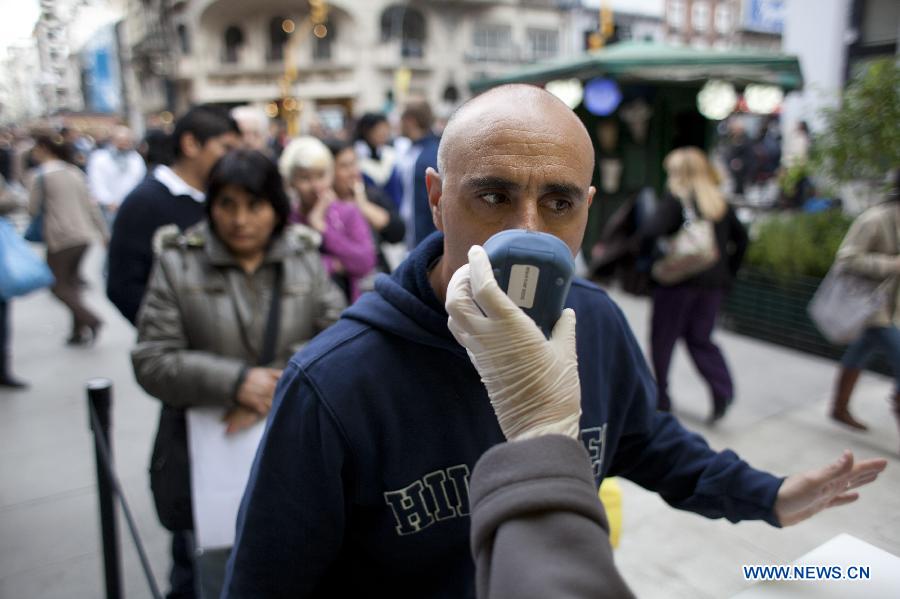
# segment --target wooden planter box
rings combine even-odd
[[[787,279],[780,279],[766,272],[746,268],[741,270],[726,301],[721,320],[722,327],[738,333],[808,353],[837,360],[843,355],[846,347],[833,345],[823,338],[807,314],[807,305],[821,282],[818,278],[798,276]],[[868,366],[873,371],[888,375],[892,374],[883,356],[878,355]]]

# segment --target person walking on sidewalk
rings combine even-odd
[[[668,391],[668,374],[676,342],[682,338],[698,370],[709,386],[713,403],[711,423],[723,417],[734,396],[733,380],[721,351],[711,338],[716,319],[727,290],[739,268],[748,244],[747,232],[723,196],[718,175],[702,151],[694,147],[684,147],[673,151],[664,159],[664,166],[668,176],[667,191],[655,213],[638,234],[643,239],[672,235],[683,226],[685,210],[691,210],[701,218],[713,222],[719,258],[711,267],[683,281],[670,285],[658,283],[653,291],[653,308],[651,320],[651,354],[658,387],[658,410],[671,411],[671,401]]]
[[[95,342],[102,322],[82,301],[82,287],[79,271],[81,262],[91,242],[97,237],[108,243],[109,235],[106,223],[98,207],[92,201],[85,176],[81,170],[72,163],[72,150],[59,135],[40,134],[35,137],[35,146],[32,153],[39,166],[31,184],[29,210],[33,217],[43,213],[43,238],[47,246],[47,262],[56,280],[50,291],[70,310],[72,317],[72,328],[66,344],[78,346]]]
[[[895,390],[892,400],[893,410],[900,426],[900,329],[900,244],[900,167],[894,173],[893,188],[886,201],[870,208],[861,214],[852,224],[836,254],[836,260],[846,270],[876,280],[892,279],[888,302],[867,321],[863,334],[848,347],[842,358],[836,382],[831,410],[831,418],[857,431],[866,431],[868,427],[853,416],[849,409],[851,395],[862,370],[875,352],[880,350],[887,357],[895,377]]]

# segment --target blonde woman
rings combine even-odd
[[[286,147],[279,160],[279,169],[282,177],[294,192],[299,200],[296,211],[291,214],[291,221],[310,226],[322,235],[322,243],[320,249],[325,267],[332,279],[344,289],[349,301],[354,302],[362,292],[360,284],[374,269],[376,262],[375,246],[368,223],[356,205],[348,202],[340,202],[334,190],[334,158],[327,146],[317,138],[306,136],[295,139]]]
[[[741,263],[748,241],[747,233],[720,191],[720,178],[702,151],[694,147],[684,147],[673,151],[663,160],[668,179],[666,192],[653,216],[639,234],[645,239],[669,236],[677,232],[688,213],[713,222],[720,256],[717,263],[687,280],[671,285],[657,283],[653,291],[653,311],[651,325],[651,354],[658,387],[658,410],[671,411],[671,400],[668,393],[668,371],[676,342],[682,338],[698,370],[709,386],[713,404],[711,423],[723,417],[734,396],[733,382],[723,355],[711,336],[722,301]]]

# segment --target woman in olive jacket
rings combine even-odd
[[[137,380],[146,391],[162,401],[163,406],[151,464],[151,486],[161,523],[173,532],[173,582],[190,576],[190,562],[176,546],[193,526],[184,410],[191,407],[218,406],[225,409],[223,434],[232,433],[251,426],[267,415],[281,368],[300,346],[337,320],[346,303],[342,294],[325,273],[318,251],[319,235],[303,226],[286,227],[289,206],[276,165],[259,152],[239,150],[225,156],[212,168],[207,185],[207,220],[180,234],[176,227],[163,227],[155,236],[157,259],[138,318],[138,342],[131,355]],[[174,570],[187,569],[179,577]]]

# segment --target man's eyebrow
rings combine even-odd
[[[508,179],[502,177],[486,176],[481,176],[477,177],[472,177],[464,179],[462,185],[467,188],[475,189],[494,188],[499,188],[512,190],[520,189],[520,185]]]
[[[586,195],[586,191],[577,185],[565,183],[558,183],[550,182],[541,187],[542,194],[557,194],[569,197],[576,198],[582,197]]]
[[[463,187],[471,189],[502,189],[514,191],[521,188],[520,184],[508,179],[502,177],[490,176],[479,176],[465,179],[462,184]],[[551,182],[542,186],[541,191],[542,195],[547,194],[556,194],[574,198],[585,196],[586,191],[576,185],[567,183],[555,182]]]

